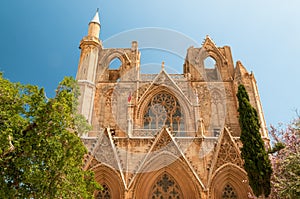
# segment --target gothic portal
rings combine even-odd
[[[84,169],[94,170],[96,180],[103,186],[103,190],[95,193],[95,198],[100,199],[139,199],[143,198],[156,199],[192,199],[196,198],[207,199],[241,199],[248,198],[248,194],[251,190],[248,185],[246,173],[243,168],[243,162],[240,155],[240,129],[238,121],[238,102],[236,96],[238,84],[244,84],[249,94],[251,103],[257,110],[262,125],[261,134],[266,142],[268,141],[262,109],[254,75],[249,73],[239,61],[234,65],[231,54],[230,46],[217,47],[211,39],[207,36],[200,48],[192,47],[188,48],[183,67],[183,74],[171,74],[167,72],[163,63],[160,70],[157,74],[143,74],[140,70],[140,61],[141,55],[137,42],[133,41],[129,48],[104,48],[99,38],[100,28],[98,12],[89,24],[88,35],[82,39],[80,46],[81,52],[77,75],[81,93],[79,101],[79,110],[93,127],[91,131],[81,137],[89,152],[84,159],[85,163]],[[120,66],[116,67],[111,66],[114,61],[119,61]],[[213,65],[206,65],[207,61],[212,61]]]

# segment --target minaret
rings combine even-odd
[[[98,11],[99,13],[99,9],[97,9],[96,13],[92,20],[90,21],[89,26],[88,32],[88,36],[98,38],[99,40],[100,29],[101,25],[100,24],[99,15]]]
[[[88,31],[88,35],[81,40],[79,48],[81,49],[81,53],[78,68],[76,79],[77,79],[80,89],[81,94],[79,98],[79,113],[83,114],[91,125],[92,114],[93,110],[94,97],[96,88],[95,85],[96,72],[97,68],[99,50],[100,52],[102,49],[102,44],[99,39],[100,29],[100,22],[99,18],[98,9],[95,15],[89,24]]]

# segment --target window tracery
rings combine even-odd
[[[153,187],[151,193],[151,199],[179,199],[183,198],[182,195],[182,193],[179,186],[175,180],[169,174],[165,172],[156,180],[156,182]]]
[[[98,199],[111,199],[111,193],[109,187],[105,184],[103,185],[102,186],[103,190],[98,192],[95,198]]]
[[[236,193],[232,186],[228,184],[224,187],[222,197],[222,199],[236,199],[238,198]]]
[[[157,94],[156,94],[149,103],[144,114],[143,120],[145,129],[158,129],[165,125],[171,127],[173,131],[179,131],[184,129],[183,120],[183,113],[181,112],[181,108],[179,103],[177,99],[173,96],[165,92],[161,92]]]
[[[225,113],[224,108],[224,102],[221,94],[217,91],[213,91],[211,95],[211,112],[212,110],[211,117],[211,126],[213,127],[212,131],[212,136],[217,137],[218,137],[222,128],[222,127],[224,124]]]

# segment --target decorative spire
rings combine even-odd
[[[162,70],[164,70],[165,66],[164,67],[165,63],[163,60],[161,67]]]
[[[99,14],[99,9],[98,7],[95,15],[91,21],[89,22],[92,23],[96,23],[100,25]]]

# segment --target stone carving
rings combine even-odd
[[[227,131],[225,129],[225,133],[224,131],[223,134],[222,142],[221,142],[218,154],[217,161],[215,168],[216,169],[227,163],[233,163],[239,166],[240,167],[242,167],[243,163],[241,157],[240,158],[240,153],[234,141],[232,140],[231,139]]]
[[[111,195],[110,191],[111,192],[109,188],[106,184],[103,184],[102,187],[103,189],[97,193],[95,199],[111,199]]]
[[[151,199],[163,199],[165,198],[168,199],[176,199],[183,198],[182,195],[180,188],[176,182],[169,174],[165,172],[158,178],[152,189]]]
[[[117,166],[117,162],[113,151],[111,143],[108,137],[103,133],[99,138],[98,142],[93,154],[98,161],[105,164],[109,165],[114,168],[118,168]]]
[[[99,198],[112,198],[117,189],[124,190],[119,198],[130,199],[142,192],[153,198],[204,198],[238,198],[245,198],[243,194],[249,185],[234,186],[241,182],[230,183],[226,178],[223,186],[217,189],[210,182],[218,168],[236,166],[244,176],[240,151],[233,140],[232,136],[239,142],[240,129],[238,120],[237,101],[235,94],[239,83],[243,83],[246,87],[253,105],[258,111],[261,123],[265,125],[254,76],[248,73],[244,66],[238,61],[235,68],[229,46],[219,47],[207,36],[202,46],[189,48],[184,61],[182,74],[168,74],[163,66],[159,74],[141,74],[140,65],[140,52],[136,40],[127,48],[103,48],[99,35],[100,31],[100,23],[90,23],[88,34],[80,43],[81,53],[78,66],[77,80],[80,80],[80,87],[79,112],[83,114],[93,127],[93,131],[84,136],[95,136],[100,128],[111,128],[110,137],[103,133],[97,138],[82,138],[90,153],[85,160],[85,169],[95,169],[100,163],[120,173],[121,182],[110,182],[105,185],[113,184],[117,187],[111,187],[104,192],[94,194]],[[178,165],[185,165],[188,171],[178,170],[178,177],[185,172],[189,174],[182,180],[167,173],[163,174],[157,179],[150,179],[155,172],[144,173],[142,166],[163,164],[161,169],[169,169],[174,162]],[[122,64],[118,69],[114,70],[108,67],[110,61],[118,57]],[[215,68],[204,67],[204,61],[208,56],[213,58],[216,62]],[[147,187],[140,187],[142,177],[147,176],[153,183]],[[170,163],[166,164],[160,159],[162,155],[171,159]],[[183,182],[188,185],[183,190],[176,182]],[[225,123],[232,131],[225,130]],[[132,99],[127,101],[129,93],[131,93]],[[218,137],[218,133],[227,131]],[[151,164],[151,160],[159,161]],[[224,170],[229,174],[230,170]],[[122,188],[118,187],[121,183]]]
[[[224,188],[223,192],[222,199],[236,199],[238,198],[236,194],[234,189],[233,189],[231,185],[227,184]]]
[[[159,92],[159,93],[155,95],[148,105],[146,112],[144,114],[144,129],[159,129],[163,126],[167,126],[171,128],[173,129],[171,130],[177,131],[181,130],[183,126],[182,122],[184,121],[179,102],[178,101],[175,97],[165,92]]]

